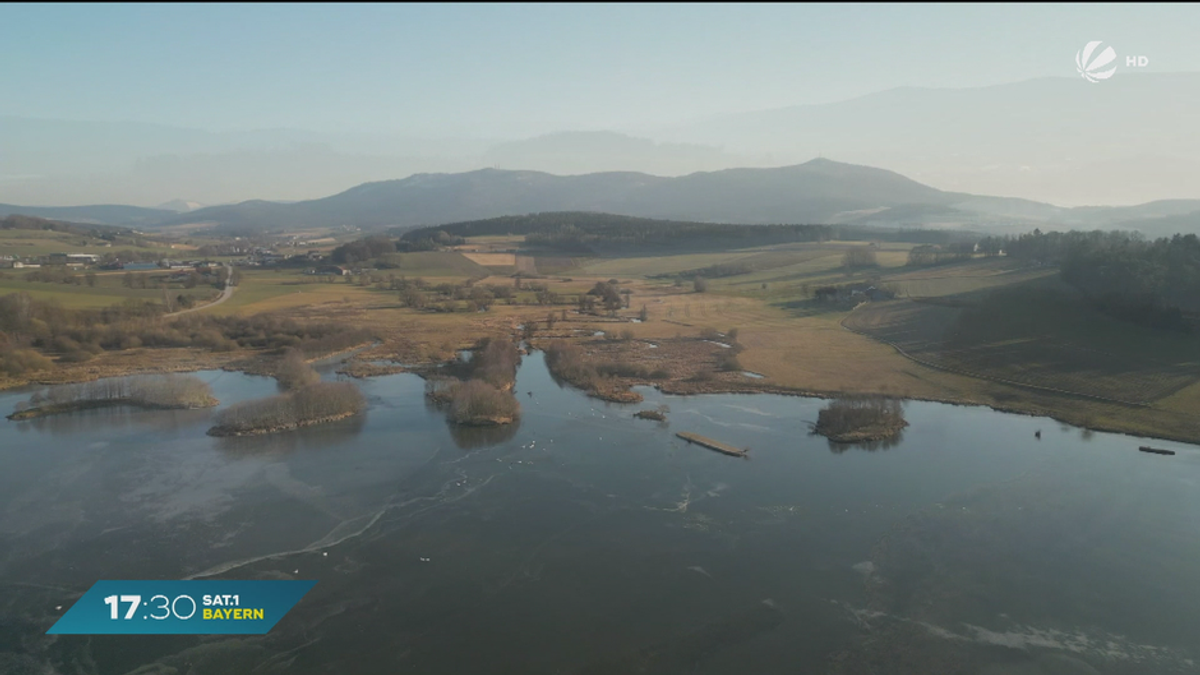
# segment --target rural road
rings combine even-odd
[[[226,267],[228,275],[225,286],[220,296],[215,301],[199,306],[163,315],[166,318],[177,316],[201,310],[207,309],[220,304],[229,299],[233,294],[237,287],[229,283],[228,278],[231,278],[233,273],[233,267],[227,264]]]

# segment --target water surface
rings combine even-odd
[[[0,672],[141,673],[984,673],[1195,673],[1200,620],[1200,452],[1189,445],[1153,442],[1180,451],[1174,458],[1137,453],[1138,438],[1081,431],[1049,420],[933,403],[907,404],[909,427],[899,441],[869,448],[834,445],[807,433],[822,400],[768,395],[666,396],[647,388],[643,405],[606,404],[557,385],[538,354],[526,357],[515,389],[525,412],[519,424],[496,430],[455,430],[422,399],[423,381],[408,373],[359,381],[371,405],[365,416],[273,436],[225,439],[205,436],[213,411],[98,410],[0,425]],[[265,637],[44,636],[49,627],[96,579],[315,578],[318,585]],[[277,392],[270,379],[212,370],[202,373],[224,405]],[[679,441],[674,432],[688,430],[751,449],[749,460],[729,457]],[[632,419],[632,412],[664,403],[671,407],[668,424]],[[24,396],[0,394],[6,412]]]

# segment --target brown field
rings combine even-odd
[[[512,253],[487,253],[463,252],[462,255],[469,260],[485,267],[514,267],[517,263],[517,256]]]

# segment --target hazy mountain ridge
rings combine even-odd
[[[899,227],[969,227],[1008,231],[1059,226],[1087,228],[1165,216],[1180,217],[1200,209],[1200,200],[1176,200],[1129,207],[1085,207],[1070,209],[1028,200],[944,192],[884,169],[843,163],[821,158],[788,167],[727,169],[672,178],[632,172],[612,172],[563,177],[541,172],[486,169],[458,174],[417,174],[404,179],[364,184],[330,197],[284,205],[259,201],[200,210],[171,219],[170,223],[213,222],[226,227],[259,229],[289,226],[328,227],[347,225],[370,229],[423,226],[545,211],[592,211],[639,217],[707,222],[770,223],[852,223]]]
[[[287,205],[274,205],[262,202],[201,210],[167,221],[172,223],[213,222],[226,226],[275,227],[287,222],[298,226],[325,227],[348,225],[366,228],[413,227],[544,211],[597,211],[640,217],[717,222],[767,223],[782,222],[832,222],[839,213],[914,203],[947,204],[953,197],[891,172],[819,159],[800,165],[771,169],[729,169],[671,178],[631,172],[614,172],[562,177],[541,172],[486,169],[460,174],[417,174],[406,179],[365,184],[326,198]]]
[[[888,170],[818,158],[802,164],[775,168],[739,168],[666,177],[634,172],[611,172],[566,176],[541,172],[483,169],[462,173],[420,173],[402,179],[365,183],[328,197],[290,203],[259,200],[202,208],[186,213],[136,207],[107,206],[30,209],[0,206],[0,213],[21,213],[79,221],[150,227],[162,225],[214,224],[224,230],[243,232],[350,226],[366,229],[409,228],[542,212],[601,212],[635,217],[698,222],[757,224],[771,223],[852,224],[886,227],[967,228],[1003,232],[1043,229],[1140,229],[1151,235],[1172,234],[1164,230],[1177,226],[1186,232],[1200,230],[1200,200],[1167,200],[1130,207],[1087,207],[1065,208],[1029,200],[941,191]]]
[[[1182,197],[1200,198],[1200,188],[1192,179],[1200,169],[1200,135],[1193,130],[1200,124],[1200,73],[1138,73],[1123,71],[1099,85],[1076,78],[1040,78],[1013,83],[958,89],[903,87],[837,102],[731,114],[653,131],[656,139],[716,145],[741,154],[771,153],[778,158],[826,154],[851,162],[887,168],[949,191],[1010,195],[1061,204],[1121,204]]]
[[[823,155],[851,163],[891,170],[944,191],[980,195],[1005,195],[1061,205],[1134,204],[1179,198],[1200,199],[1200,133],[1200,73],[1138,73],[1122,71],[1108,81],[1095,85],[1078,78],[1041,78],[1005,84],[955,89],[904,87],[831,103],[738,113],[640,131],[558,131],[529,138],[416,138],[393,133],[333,133],[280,129],[217,132],[139,123],[95,122],[0,117],[0,201],[11,203],[101,203],[160,204],[179,195],[206,204],[226,204],[254,198],[298,200],[335,192],[385,176],[467,172],[482,166],[511,170],[535,170],[561,176],[628,170],[659,176],[683,176],[738,167],[780,167]]]
[[[159,224],[177,215],[175,211],[123,205],[96,205],[57,207],[43,207],[0,204],[0,217],[12,215],[23,215],[75,223],[129,226],[147,226]]]

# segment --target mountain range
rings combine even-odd
[[[322,132],[291,129],[211,131],[142,123],[56,120],[0,116],[0,202],[23,204],[121,203],[152,207],[177,197],[204,204],[231,204],[250,199],[297,200],[338,193],[369,181],[416,174],[461,173],[484,167],[565,175],[631,171],[669,178],[738,167],[759,168],[793,165],[818,156],[891,170],[944,191],[1009,196],[1062,205],[1129,205],[1175,198],[1200,199],[1200,133],[1200,73],[1137,73],[1124,70],[1102,83],[1059,77],[966,88],[899,87],[841,101],[735,113],[646,128],[558,130],[531,138],[482,138],[465,129],[461,137],[431,138],[384,131]]]
[[[588,211],[649,218],[748,224],[778,223],[851,224],[891,227],[949,228],[1011,233],[1035,229],[1134,229],[1151,236],[1200,231],[1200,200],[1169,200],[1128,207],[1061,207],[1025,199],[985,196],[939,190],[887,170],[818,158],[802,164],[775,168],[739,168],[666,177],[634,172],[610,172],[565,176],[540,172],[485,169],[462,173],[416,174],[404,179],[365,183],[328,197],[288,203],[257,200],[185,211],[116,206],[37,208],[0,205],[0,216],[14,213],[81,222],[136,226],[145,229],[163,226],[215,226],[225,232],[245,233],[349,226],[367,230],[402,229],[502,216],[554,211]]]
[[[1133,73],[1124,71],[1099,85],[1079,78],[1048,77],[1003,84],[966,88],[899,87],[843,101],[728,114],[690,123],[641,131],[664,141],[711,145],[750,157],[769,155],[776,164],[795,157],[832,156],[842,161],[886,168],[945,190],[985,194],[1000,194],[1066,205],[1133,204],[1172,198],[1200,198],[1200,132],[1200,73]]]

